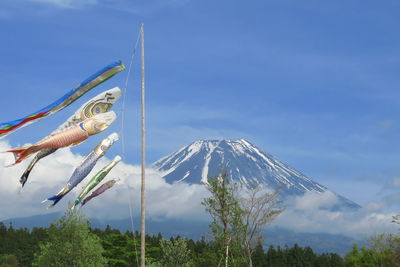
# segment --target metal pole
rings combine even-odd
[[[141,124],[142,124],[142,155],[141,178],[141,267],[145,267],[145,72],[144,49],[144,25],[142,22],[141,27],[141,47],[142,69],[142,78],[141,82],[142,96],[141,100],[142,108]]]

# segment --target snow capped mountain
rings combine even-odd
[[[197,141],[153,163],[154,168],[162,172],[163,176],[168,182],[183,181],[190,183],[207,183],[207,177],[215,177],[225,171],[231,180],[236,181],[251,187],[260,185],[264,185],[270,188],[281,188],[283,196],[303,195],[307,192],[311,192],[322,193],[330,190],[318,183],[310,179],[298,171],[284,164],[269,154],[264,152],[244,139],[238,140],[221,140]],[[337,194],[336,194],[342,203],[351,208],[358,208],[359,205]]]

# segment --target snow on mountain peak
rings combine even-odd
[[[284,195],[303,195],[307,192],[311,192],[322,193],[330,190],[325,187],[310,179],[298,171],[284,164],[269,154],[264,152],[246,140],[241,139],[237,140],[199,140],[153,163],[154,168],[161,172],[163,176],[168,182],[183,181],[190,183],[207,183],[207,177],[216,177],[224,171],[231,180],[239,182],[247,186],[252,187],[260,185],[264,185],[270,188],[281,188]],[[357,206],[358,205],[338,195],[341,198],[350,205]]]

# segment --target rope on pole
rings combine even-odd
[[[136,54],[137,49],[140,37],[141,37],[141,31],[139,31],[132,54],[130,60],[128,71],[123,90],[123,100],[121,110],[121,124],[119,133],[120,133],[121,138],[121,142],[122,158],[125,159],[125,136],[124,132],[125,126],[125,111],[127,92],[130,75],[134,58]],[[139,265],[138,253],[135,238],[134,223],[133,219],[132,204],[131,195],[131,191],[128,185],[129,184],[126,184],[128,195],[129,211],[131,224],[131,228],[134,245],[135,251],[135,257],[137,265]],[[129,175],[125,174],[126,175],[125,177]]]

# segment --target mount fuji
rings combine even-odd
[[[283,163],[271,155],[262,151],[244,139],[238,140],[203,140],[197,141],[153,163],[153,167],[160,172],[166,181],[170,183],[178,181],[184,181],[188,183],[207,183],[208,177],[216,177],[223,172],[227,173],[228,177],[232,180],[245,185],[248,187],[265,186],[272,189],[280,188],[281,192],[281,197],[285,199],[292,196],[301,196],[309,192],[320,194],[327,192],[332,192],[337,198],[339,203],[335,205],[334,209],[342,209],[344,208],[357,209],[361,207],[352,201],[331,191],[326,187],[312,180],[293,168]]]

